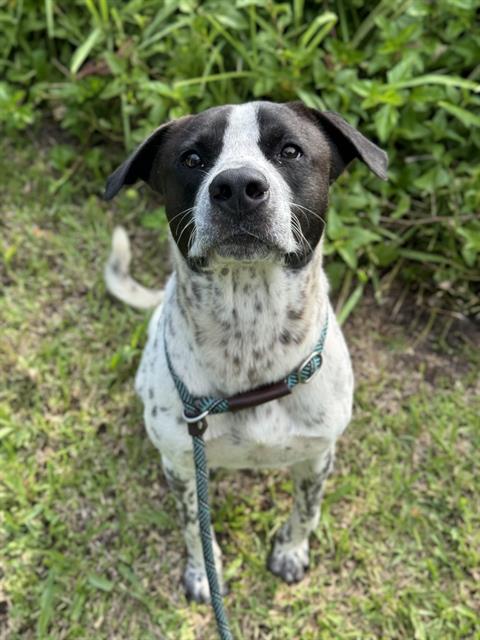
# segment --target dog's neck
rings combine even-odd
[[[189,269],[181,257],[174,251],[176,265],[175,322],[167,319],[167,337],[181,331],[183,341],[201,366],[205,376],[218,382],[218,392],[230,394],[274,381],[289,373],[309,354],[318,340],[326,314],[328,286],[322,267],[321,246],[318,246],[309,263],[296,271],[278,264],[264,261],[255,264],[227,263],[218,264],[207,271],[196,273]]]

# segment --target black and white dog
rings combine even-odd
[[[146,290],[128,275],[130,256],[128,239],[121,227],[114,232],[113,249],[105,271],[107,287],[117,297],[140,309],[159,305],[150,322],[148,339],[136,380],[136,389],[144,404],[146,428],[152,441],[161,453],[164,471],[179,507],[188,555],[184,579],[187,595],[200,602],[210,599],[198,530],[191,438],[182,415],[183,408],[166,362],[165,347],[177,375],[193,395],[225,397],[276,382],[292,372],[312,353],[328,314],[329,322],[321,369],[309,385],[298,385],[292,394],[254,408],[210,417],[205,439],[209,466],[233,469],[291,467],[295,485],[294,504],[289,520],[277,532],[267,566],[288,583],[301,580],[308,565],[309,535],[318,523],[323,485],[332,468],[336,441],[352,418],[353,375],[348,350],[329,303],[328,285],[322,266],[322,241],[330,186],[352,159],[359,158],[379,177],[386,180],[387,155],[335,113],[315,111],[299,103],[252,102],[243,105],[212,108],[198,115],[184,117],[161,126],[109,177],[105,198],[112,199],[122,187],[143,180],[162,196],[168,218],[175,269],[163,291]],[[215,542],[216,563],[221,576],[221,552]]]

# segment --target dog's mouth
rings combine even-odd
[[[273,262],[285,265],[286,256],[291,249],[285,238],[285,233],[281,226],[273,224],[269,215],[251,217],[251,219],[239,220],[231,220],[225,216],[211,215],[207,225],[202,225],[196,230],[194,242],[189,253],[189,260],[200,260],[204,263],[213,263],[217,261],[260,262]]]
[[[285,264],[289,248],[282,243],[281,233],[270,225],[262,224],[259,220],[254,226],[249,224],[245,223],[237,224],[229,229],[215,229],[209,239],[206,255],[208,261],[217,259],[244,262],[273,262],[281,264]]]

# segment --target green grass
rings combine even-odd
[[[133,378],[145,335],[146,317],[110,300],[100,277],[113,223],[113,211],[91,194],[101,177],[87,185],[77,175],[63,181],[58,148],[43,152],[33,146],[22,149],[3,143],[0,168],[8,191],[1,204],[1,306],[0,367],[3,377],[0,393],[0,490],[1,510],[0,637],[14,640],[36,638],[154,639],[208,640],[216,638],[209,606],[187,605],[179,585],[185,553],[173,502],[162,477],[158,456],[143,431],[141,409],[133,394]],[[336,471],[328,484],[321,522],[312,542],[312,570],[301,584],[288,588],[264,569],[272,533],[289,510],[291,485],[286,473],[217,473],[212,484],[214,520],[224,555],[231,592],[226,601],[236,637],[282,640],[363,638],[448,639],[478,638],[479,619],[475,599],[479,576],[478,475],[474,474],[479,437],[478,361],[461,353],[445,356],[425,347],[409,350],[414,337],[397,326],[393,332],[378,320],[382,310],[360,307],[346,326],[358,374],[355,418],[339,447]],[[150,284],[162,278],[168,265],[162,233],[140,230],[147,200],[127,193],[115,210],[115,221],[123,220],[136,234],[136,273]]]

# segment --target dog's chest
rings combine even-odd
[[[180,373],[188,387],[201,387],[203,380],[211,391],[229,395],[271,382],[283,377],[286,369],[296,366],[318,338],[321,328],[318,300],[311,290],[311,280],[297,278],[291,273],[271,273],[271,268],[266,265],[258,268],[250,267],[235,270],[227,267],[222,268],[209,280],[201,280],[194,275],[178,282],[175,299],[166,309],[166,328],[168,342],[174,352]],[[200,380],[195,370],[186,365],[192,361],[192,353],[196,359],[201,371]]]
[[[209,422],[210,433],[206,445],[209,464],[214,467],[240,468],[275,468],[291,465],[311,457],[313,452],[318,453],[328,447],[329,439],[318,436],[303,435],[299,427],[277,402],[269,406],[234,416],[213,416]]]
[[[255,408],[242,411],[208,416],[208,429],[204,436],[209,466],[234,469],[283,467],[308,459],[320,453],[329,446],[332,438],[332,427],[339,422],[333,415],[328,415],[329,409],[310,398],[310,402],[293,397],[285,402],[275,401]],[[190,448],[191,444],[187,424],[179,415],[177,401],[168,406],[168,398],[177,399],[170,393],[164,395],[159,388],[159,394],[165,404],[158,407],[157,394],[143,398],[145,406],[145,421],[148,433],[154,444],[169,457],[191,457]]]
[[[333,324],[327,341],[323,367],[311,383],[297,386],[291,395],[251,409],[209,416],[205,438],[209,463],[212,467],[237,468],[270,468],[287,466],[319,455],[337,438],[347,425],[351,414],[353,380],[346,346],[337,327]],[[144,403],[146,428],[155,446],[169,458],[178,457],[191,460],[191,441],[186,423],[182,417],[182,405],[165,361],[163,349],[155,350],[153,337],[145,352],[137,380],[137,389]],[[188,365],[192,378],[205,383],[208,378],[197,363],[191,359]],[[190,387],[198,394],[212,395],[212,390],[207,388],[197,391],[198,387]]]
[[[150,324],[149,338],[137,379],[137,389],[145,405],[145,422],[152,441],[167,457],[187,455],[191,458],[191,441],[182,413],[182,405],[165,357],[165,342],[175,374],[193,396],[226,397],[283,379],[310,354],[318,340],[328,311],[330,320],[322,369],[311,383],[299,386],[288,397],[251,409],[211,416],[205,437],[210,465],[231,468],[279,467],[292,464],[318,454],[342,432],[350,417],[353,381],[347,349],[324,294],[309,290],[309,285],[322,284],[322,273],[317,279],[280,276],[276,278],[249,269],[234,277],[226,270],[200,288],[194,276],[188,282],[171,280],[167,288],[164,308],[155,314]]]

